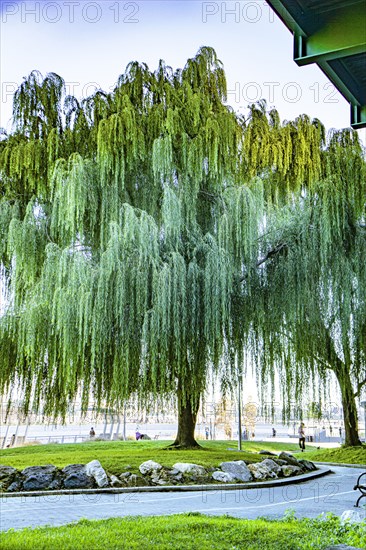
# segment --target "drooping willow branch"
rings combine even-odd
[[[204,47],[176,73],[162,62],[154,72],[144,64],[130,63],[110,94],[98,92],[83,102],[64,94],[63,80],[52,73],[45,78],[33,71],[14,97],[14,132],[0,142],[0,263],[6,267],[6,280],[12,298],[0,322],[1,392],[19,384],[26,410],[43,404],[49,413],[64,414],[70,401],[80,394],[84,410],[92,399],[97,407],[121,405],[134,392],[142,399],[175,393],[179,384],[180,394],[196,404],[206,385],[207,374],[212,370],[230,387],[235,356],[242,362],[244,346],[257,366],[257,375],[265,384],[274,377],[275,365],[283,359],[289,388],[312,360],[298,338],[296,349],[280,349],[273,335],[283,325],[310,332],[301,314],[303,300],[311,302],[313,292],[329,318],[329,311],[335,309],[341,337],[356,343],[351,352],[362,366],[364,344],[359,328],[364,309],[365,279],[360,259],[365,257],[365,237],[358,225],[364,221],[365,173],[363,156],[355,133],[346,131],[333,134],[326,141],[322,124],[303,115],[282,124],[275,109],[268,112],[264,103],[252,105],[246,122],[226,105],[226,80],[222,65],[213,49]],[[342,280],[355,290],[341,296]]]

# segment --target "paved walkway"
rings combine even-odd
[[[333,475],[298,484],[272,488],[227,490],[223,488],[217,491],[200,491],[189,493],[138,493],[59,495],[50,495],[39,497],[18,497],[1,499],[0,530],[16,529],[46,525],[58,526],[85,518],[92,519],[102,519],[132,515],[163,515],[193,511],[215,515],[228,514],[232,516],[252,519],[262,516],[272,518],[281,517],[287,509],[293,509],[298,517],[315,517],[323,512],[332,512],[339,515],[345,510],[353,508],[358,494],[353,488],[357,478],[364,470],[360,469],[332,466]],[[366,517],[366,508],[358,509]]]

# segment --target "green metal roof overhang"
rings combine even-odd
[[[351,109],[351,126],[356,129],[366,128],[366,0],[291,0],[287,1],[267,0],[269,4],[285,24],[294,33],[294,60],[299,66],[316,63],[345,98],[349,101]]]

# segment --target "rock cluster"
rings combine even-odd
[[[253,480],[252,475],[248,467],[244,461],[239,460],[239,461],[224,462],[220,464],[221,471],[225,473],[230,475],[231,479],[228,480],[234,482],[238,481],[247,482]],[[216,479],[213,474],[212,476],[215,480]],[[220,474],[220,471],[216,472]]]
[[[183,484],[204,484],[216,482],[227,483],[247,482],[259,480],[267,480],[296,475],[317,469],[313,463],[305,460],[297,460],[292,454],[282,453],[278,456],[261,453],[265,458],[259,463],[247,464],[241,460],[222,462],[219,468],[205,468],[200,465],[189,463],[177,463],[170,467],[166,467],[152,460],[145,461],[139,467],[139,474],[129,472],[130,466],[120,476],[112,475],[108,476],[98,460],[94,460],[86,464],[72,464],[60,469],[52,465],[27,467],[21,472],[9,466],[0,466],[0,491],[7,492],[67,489],[83,489],[121,487],[165,486]]]
[[[259,454],[269,456],[260,462],[246,465],[246,463],[242,461],[223,462],[220,466],[220,470],[215,471],[212,475],[212,478],[217,481],[227,483],[258,481],[262,481],[298,475],[312,471],[317,469],[312,462],[304,460],[298,460],[291,454],[282,452],[278,457],[272,454],[262,453]]]
[[[143,463],[139,466],[139,470],[142,475],[136,475],[126,472],[120,476],[119,481],[125,486],[156,486],[173,485],[191,483],[203,483],[208,481],[209,472],[200,465],[188,463],[176,463],[171,467],[167,467],[150,460]],[[115,486],[121,486],[114,479]]]
[[[175,463],[172,468],[165,467],[160,464],[150,460],[141,464],[139,468],[141,475],[135,475],[128,472],[123,473],[118,479],[115,475],[111,481],[111,485],[115,487],[124,486],[146,486],[188,484],[202,484],[215,482],[226,483],[251,482],[251,481],[276,479],[293,476],[308,472],[317,469],[313,463],[305,460],[297,460],[294,456],[287,453],[281,453],[281,458],[271,454],[271,458],[266,458],[261,462],[248,465],[242,460],[224,462],[220,464],[220,468],[205,468],[197,464],[185,463]]]
[[[107,487],[110,485],[106,474],[99,461],[95,460],[85,465],[83,464],[72,464],[60,469],[52,465],[38,466],[31,466],[19,471],[12,467],[0,465],[0,491],[12,492],[25,491],[34,491],[47,490]]]

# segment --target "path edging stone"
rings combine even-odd
[[[366,469],[366,464],[351,464],[339,463],[329,462],[325,462],[311,461],[315,464],[331,466],[347,467],[351,468]]]

